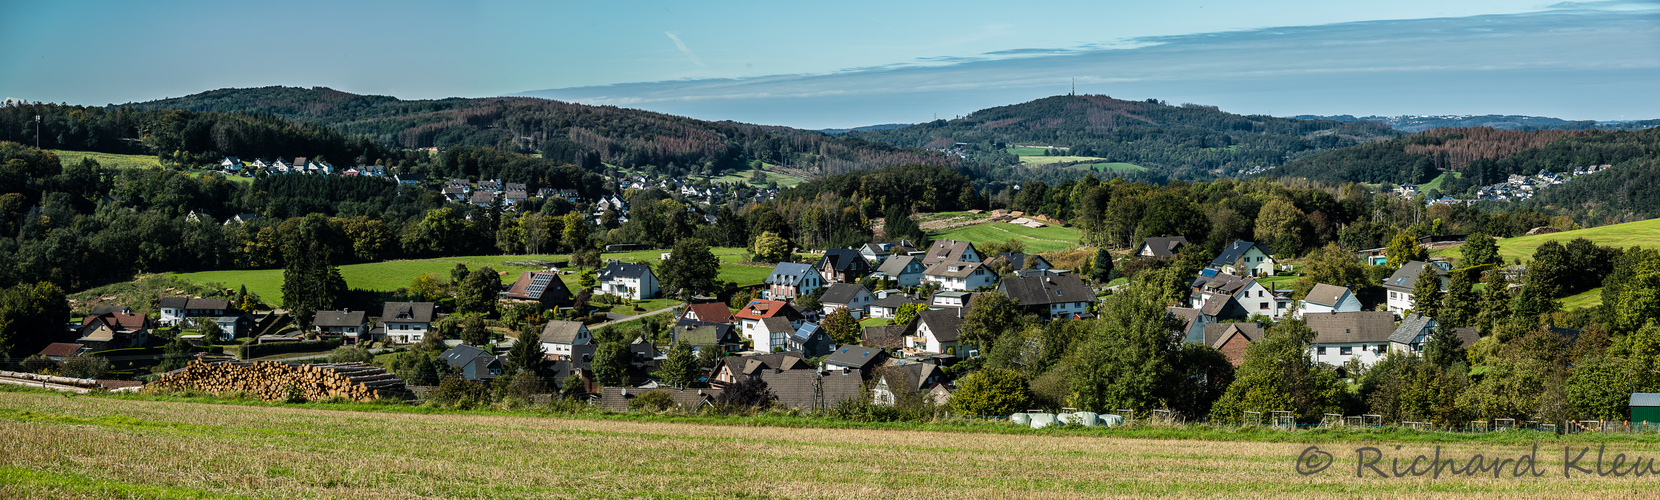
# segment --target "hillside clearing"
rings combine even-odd
[[[342,265],[337,267],[349,288],[374,291],[391,291],[408,286],[416,277],[426,273],[436,273],[444,280],[448,280],[449,273],[458,263],[473,269],[488,266],[501,273],[500,279],[505,284],[513,283],[523,271],[546,270],[545,266],[528,264],[533,261],[564,262],[569,260],[569,254],[546,254],[542,255],[493,255],[444,257]],[[259,295],[267,304],[281,304],[282,269],[261,269],[257,270],[223,270],[172,274],[178,278],[197,284],[219,283],[233,289],[246,284],[249,292]],[[722,262],[719,278],[743,286],[760,284],[770,272],[770,267],[747,266],[733,264],[744,259],[745,250],[738,248],[710,248]],[[664,249],[602,254],[602,259],[611,260],[657,262]],[[579,274],[560,275],[569,288],[576,290]]]
[[[85,158],[90,158],[98,162],[102,168],[116,169],[139,168],[161,168],[162,166],[157,157],[153,155],[131,155],[69,150],[47,150],[57,154],[62,165],[68,166],[80,163]]]
[[[1103,163],[1081,163],[1067,166],[1068,169],[1095,172],[1138,172],[1147,171],[1148,169],[1134,164],[1119,162],[1107,162]]]
[[[1406,495],[1515,495],[1644,497],[1660,488],[1651,478],[1544,475],[1540,477],[1355,479],[1353,447],[1405,445],[1399,453],[1433,453],[1436,443],[1384,441],[1350,445],[1306,435],[1310,443],[1156,439],[1157,432],[1128,433],[1128,437],[1060,432],[989,433],[867,428],[857,430],[734,425],[589,417],[571,418],[508,415],[348,411],[302,407],[225,405],[0,391],[0,442],[10,451],[0,458],[0,497],[201,497],[240,496],[356,498],[417,497],[519,498],[531,497],[820,498],[877,497],[916,498],[1074,498],[1082,496],[1284,497]],[[1443,457],[1516,456],[1528,453],[1529,445],[1463,441],[1440,445]],[[1328,471],[1306,476],[1296,473],[1293,460],[1312,443],[1331,451],[1338,459]],[[1547,442],[1539,450],[1540,469],[1562,471],[1558,442]],[[1609,450],[1654,457],[1660,444],[1619,441]]]
[[[1002,222],[988,222],[979,224],[961,227],[938,233],[930,233],[936,239],[962,240],[976,243],[1003,242],[1014,238],[1025,244],[1027,253],[1039,253],[1071,249],[1078,246],[1079,233],[1076,229],[1057,226],[1048,226],[1040,228],[1033,228]]]
[[[1536,249],[1545,243],[1552,240],[1565,244],[1576,238],[1585,238],[1598,245],[1624,248],[1634,246],[1653,247],[1660,242],[1660,219],[1649,220],[1539,235],[1530,235],[1497,240],[1501,257],[1508,263],[1520,259],[1524,261],[1530,260]],[[1446,257],[1455,260],[1462,258],[1460,247],[1431,250],[1431,256]]]

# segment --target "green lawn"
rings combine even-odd
[[[802,178],[775,172],[768,170],[763,170],[768,181],[776,182],[780,188],[793,187],[804,181]],[[754,185],[764,185],[764,182],[760,183],[756,183],[751,180],[749,170],[739,172],[712,178],[711,180],[718,182],[748,182]],[[769,164],[762,167],[765,169],[774,166]]]
[[[1079,233],[1077,229],[1055,226],[1049,226],[1034,229],[1004,222],[995,222],[957,228],[947,232],[930,235],[937,239],[963,240],[978,243],[1007,241],[1012,238],[1019,239],[1025,243],[1027,252],[1037,253],[1070,249],[1078,246]]]
[[[866,318],[859,321],[858,323],[861,327],[884,326],[892,325],[893,323],[892,319],[878,318]]]
[[[1055,148],[1051,149],[1047,148],[1029,147],[1010,147],[1005,149],[1006,152],[1019,156],[1041,156],[1045,154],[1045,152],[1057,149],[1063,151],[1069,150],[1071,148]]]
[[[1563,310],[1570,310],[1589,307],[1594,307],[1602,304],[1601,286],[1578,294],[1561,299],[1561,305]]]
[[[1080,156],[1020,156],[1020,162],[1025,165],[1046,165],[1058,163],[1093,162],[1105,160],[1105,158]]]
[[[1564,244],[1576,238],[1584,237],[1599,245],[1622,247],[1638,246],[1651,247],[1660,242],[1660,219],[1652,219],[1643,221],[1541,235],[1524,236],[1497,240],[1501,255],[1508,264],[1516,259],[1529,260],[1538,247],[1548,241],[1554,240]],[[1461,248],[1456,247],[1431,251],[1432,256],[1446,257],[1455,260],[1461,258]]]
[[[408,286],[418,275],[435,272],[446,281],[450,271],[458,264],[465,264],[471,269],[487,266],[505,274],[501,277],[502,283],[513,283],[523,271],[546,269],[536,265],[510,264],[508,262],[533,261],[566,262],[569,255],[482,255],[392,261],[345,265],[338,268],[350,288],[377,291],[389,291]],[[282,269],[264,269],[260,270],[226,270],[175,274],[179,278],[198,284],[221,283],[230,288],[246,285],[249,292],[257,294],[268,304],[279,304],[281,300]],[[718,278],[743,286],[760,284],[770,272],[771,267],[723,265]],[[655,263],[662,252],[658,250],[602,254],[602,258],[629,261],[643,260]],[[736,248],[712,248],[713,253],[724,262],[742,261],[744,250]],[[577,289],[578,274],[560,276],[570,289]]]
[[[61,164],[66,166],[80,163],[83,158],[91,158],[98,162],[103,168],[123,169],[130,168],[162,168],[157,156],[149,155],[128,155],[80,151],[58,150],[48,150],[58,155]]]
[[[251,177],[244,177],[237,175],[227,175],[221,174],[223,178],[229,181],[247,184],[251,184],[255,179]],[[188,173],[189,176],[199,178],[209,172],[205,171],[193,171]]]
[[[1148,171],[1143,167],[1129,163],[1115,162],[1104,162],[1106,163],[1076,164],[1065,167],[1074,170],[1109,172],[1135,172]]]
[[[1428,194],[1426,193],[1433,189],[1440,189],[1449,176],[1457,177],[1461,177],[1461,172],[1444,172],[1429,182],[1419,185],[1419,192]]]

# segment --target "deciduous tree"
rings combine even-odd
[[[959,380],[957,384],[958,390],[952,397],[950,403],[954,411],[965,415],[1005,416],[1025,409],[1031,398],[1026,379],[1016,371],[1000,368],[982,368]]]

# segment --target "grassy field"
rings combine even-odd
[[[1418,186],[1419,188],[1419,192],[1427,194],[1431,189],[1440,189],[1449,176],[1460,178],[1462,173],[1458,172],[1444,172],[1429,182]]]
[[[471,269],[487,266],[504,273],[501,277],[502,283],[513,283],[523,271],[546,269],[541,266],[508,263],[524,261],[540,261],[563,262],[568,260],[569,255],[486,255],[378,262],[339,266],[340,273],[350,288],[377,291],[389,291],[408,286],[418,275],[434,272],[447,281],[450,271],[458,264],[465,264]],[[281,300],[282,269],[264,269],[260,270],[228,270],[173,274],[179,278],[197,284],[221,283],[230,288],[246,285],[249,292],[259,295],[267,304],[279,304]],[[770,267],[722,265],[719,278],[745,286],[761,283],[770,271]],[[643,260],[657,262],[662,250],[640,251],[602,254],[602,258],[629,261]],[[712,248],[712,252],[724,263],[741,261],[746,250],[737,248]],[[561,279],[573,290],[577,287],[578,274],[561,275]]]
[[[1501,255],[1507,263],[1512,262],[1519,258],[1525,261],[1530,260],[1532,255],[1538,247],[1548,241],[1554,240],[1564,244],[1576,238],[1585,238],[1599,245],[1620,247],[1641,246],[1651,248],[1660,242],[1660,219],[1652,219],[1644,221],[1611,225],[1550,234],[1525,236],[1497,240]],[[1431,251],[1432,256],[1446,257],[1456,260],[1461,258],[1461,248],[1456,247]]]
[[[290,498],[852,498],[1047,498],[1172,496],[1222,498],[1269,497],[1492,496],[1644,498],[1660,489],[1652,477],[1563,476],[1563,446],[1589,446],[1593,458],[1598,444],[1545,437],[1468,438],[1451,435],[1445,443],[1426,433],[1351,438],[1329,433],[1188,433],[1155,429],[1101,430],[1022,430],[999,425],[846,424],[830,429],[806,419],[774,418],[728,422],[716,417],[663,418],[436,412],[421,409],[343,410],[321,406],[231,405],[2,391],[0,405],[0,495],[6,498],[211,498],[252,496]],[[1539,441],[1537,477],[1452,475],[1399,478],[1356,478],[1356,449],[1367,445],[1386,452],[1377,469],[1391,472],[1390,459],[1422,453],[1463,460],[1475,455],[1512,458],[1530,453],[1532,441]],[[1312,444],[1334,455],[1330,467],[1309,475],[1298,474],[1295,460]],[[1660,444],[1646,440],[1609,442],[1607,454],[1660,455]]]
[[[1563,310],[1569,310],[1588,307],[1594,307],[1602,304],[1601,286],[1572,296],[1561,298],[1561,305]]]
[[[1010,147],[1005,149],[1006,152],[1019,156],[1040,156],[1044,155],[1046,151],[1057,149],[1063,151],[1067,151],[1071,148],[1057,148],[1021,147]]]
[[[802,182],[802,178],[766,170],[775,166],[770,164],[764,164],[763,169],[768,181],[776,182],[780,188],[792,187]],[[735,173],[712,178],[711,180],[718,182],[749,182],[756,185],[750,178],[749,170],[744,172]]]
[[[1143,167],[1129,163],[1115,162],[1106,162],[1104,163],[1078,164],[1068,166],[1067,169],[1097,172],[1135,172],[1146,171],[1147,169]]]
[[[957,228],[945,232],[931,235],[936,239],[966,240],[975,243],[1007,241],[1012,238],[1018,239],[1025,243],[1027,252],[1036,253],[1069,249],[1078,246],[1077,242],[1079,237],[1078,230],[1066,227],[1050,226],[1035,229],[1002,222],[995,222]]]
[[[91,158],[98,162],[103,168],[123,169],[128,168],[160,168],[161,164],[156,156],[150,155],[128,155],[80,151],[58,150],[48,150],[58,155],[61,164],[66,166],[80,163],[83,158]]]

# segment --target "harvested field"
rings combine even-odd
[[[1307,441],[1268,442],[1158,438],[1060,431],[993,433],[868,428],[850,429],[773,427],[592,417],[572,418],[226,405],[0,391],[0,485],[0,498],[258,496],[332,498],[468,497],[473,498],[767,497],[772,498],[1068,498],[1106,496],[1258,497],[1413,496],[1647,497],[1660,489],[1655,477],[1599,477],[1592,473],[1562,477],[1562,440],[1542,436],[1537,469],[1549,472],[1539,477],[1477,475],[1355,479],[1353,449],[1370,445],[1386,452],[1378,468],[1389,472],[1391,457],[1435,451],[1435,442],[1345,441],[1304,433]],[[1463,460],[1475,455],[1516,457],[1532,450],[1527,441],[1454,440],[1441,446],[1442,456]],[[1305,476],[1294,470],[1294,461],[1312,443],[1337,457],[1329,470]],[[1609,444],[1609,451],[1660,457],[1660,444],[1620,442]]]

